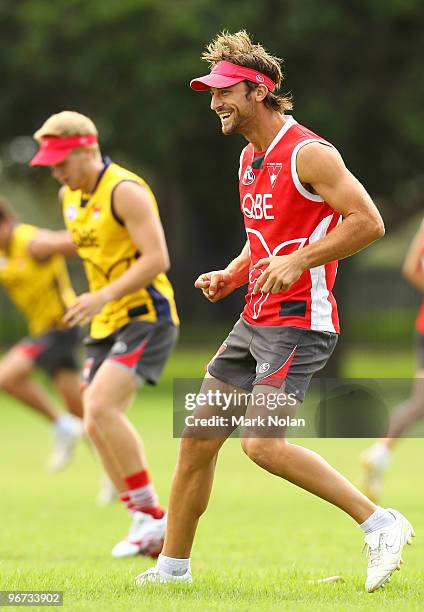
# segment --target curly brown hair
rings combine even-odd
[[[219,61],[228,61],[234,64],[257,70],[272,79],[276,86],[276,90],[280,89],[284,78],[282,67],[283,59],[270,55],[262,45],[253,43],[250,36],[244,29],[232,34],[225,30],[218,34],[212,42],[206,46],[206,51],[201,55],[202,59],[208,62],[212,69]],[[280,95],[269,92],[264,100],[265,105],[271,109],[280,112],[284,112],[293,108],[291,95]],[[252,89],[258,86],[254,83],[249,81],[245,81],[247,86]]]

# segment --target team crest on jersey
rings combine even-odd
[[[242,184],[247,186],[252,184],[253,183],[255,179],[255,175],[250,165],[248,165],[243,176],[242,180]]]
[[[127,345],[125,342],[121,341],[117,341],[112,347],[111,352],[111,354],[121,354],[127,351],[128,349]]]
[[[282,163],[269,163],[271,162],[267,163],[267,167],[270,179],[271,187],[273,188],[277,180],[279,174],[282,168]]]
[[[100,207],[96,206],[93,208],[93,212],[92,215],[94,221],[98,220],[101,211]]]
[[[78,212],[78,210],[76,206],[72,204],[66,208],[65,215],[68,220],[72,221],[76,219]]]

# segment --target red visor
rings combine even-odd
[[[253,69],[237,65],[227,61],[221,61],[215,65],[210,74],[193,79],[190,83],[191,88],[198,91],[211,89],[211,87],[220,88],[229,87],[242,81],[247,80],[257,84],[264,84],[271,93],[275,88],[275,83],[268,77],[262,73]]]
[[[89,146],[97,142],[97,136],[93,134],[87,134],[85,135],[77,135],[64,137],[52,136],[44,136],[42,138],[39,150],[30,162],[30,166],[42,165],[43,166],[50,166],[58,163],[64,160],[73,149]]]

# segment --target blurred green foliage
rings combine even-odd
[[[237,214],[235,173],[240,142],[237,138],[222,139],[217,121],[208,109],[208,94],[194,94],[188,87],[189,79],[207,69],[198,56],[218,30],[245,28],[272,51],[287,60],[287,88],[293,92],[297,117],[338,145],[355,173],[359,175],[373,194],[391,197],[403,183],[422,174],[424,138],[422,59],[424,52],[424,3],[414,0],[399,0],[382,3],[371,0],[303,0],[269,0],[265,2],[189,0],[132,0],[110,1],[56,0],[21,0],[16,3],[1,2],[0,11],[2,95],[0,101],[3,141],[32,132],[51,113],[69,107],[91,114],[100,127],[102,146],[138,165],[152,168],[170,201],[164,205],[170,208],[175,187],[184,195],[184,209],[197,213],[199,205],[216,228]]]

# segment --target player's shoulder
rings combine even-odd
[[[16,240],[23,241],[32,239],[40,230],[40,228],[34,225],[25,223],[19,223],[14,226],[13,235]]]
[[[322,136],[307,126],[297,122],[295,123],[290,131],[290,136],[293,153],[298,163],[303,158],[306,162],[313,161],[318,161],[331,159],[341,161],[341,155],[333,144],[326,138]]]
[[[241,150],[240,154],[239,163],[239,169],[238,173],[240,178],[242,167],[244,163],[248,158],[251,159],[254,151],[253,144],[249,143]],[[250,151],[250,158],[247,154],[248,151]]]
[[[107,176],[114,181],[132,180],[135,182],[142,183],[146,181],[134,171],[128,169],[114,162],[110,162],[107,169]]]
[[[298,139],[314,139],[326,141],[328,140],[310,127],[298,121],[291,115],[287,119],[287,126],[289,129],[288,133],[291,138]]]
[[[40,229],[36,226],[29,224],[23,223],[19,223],[14,226],[13,230],[12,241],[12,250],[16,255],[23,256],[28,253],[28,249],[30,244],[37,234],[39,233]]]
[[[112,208],[116,216],[123,221],[128,218],[134,218],[156,209],[156,203],[152,193],[146,184],[129,179],[124,179],[117,183],[113,191],[112,204]]]

